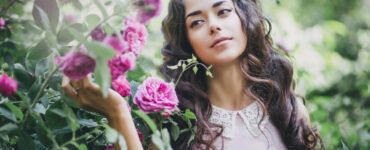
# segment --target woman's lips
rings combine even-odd
[[[230,37],[222,37],[220,38],[219,38],[213,42],[212,46],[211,44],[211,48],[212,48],[224,42],[224,41],[231,40],[233,39]]]

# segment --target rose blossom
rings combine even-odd
[[[14,94],[17,89],[18,85],[16,81],[11,77],[7,76],[5,73],[0,76],[0,93],[4,96],[10,96]]]
[[[72,79],[77,80],[87,76],[87,74],[93,72],[95,68],[95,60],[87,55],[83,53],[79,52],[70,52],[72,53],[68,53],[61,57],[57,57],[55,60],[56,64],[58,64],[62,61],[64,60],[64,63],[60,68],[65,75]]]
[[[122,96],[125,97],[131,95],[131,92],[130,83],[129,83],[124,75],[120,75],[118,78],[112,81],[112,88]]]
[[[151,18],[152,18],[159,15],[161,10],[161,0],[141,0],[140,2],[136,3],[140,8],[138,10],[137,18],[140,22],[144,24],[148,24]]]
[[[144,137],[141,132],[137,129],[136,130],[138,135],[141,142],[145,141],[144,140]]]
[[[106,34],[104,34],[102,29],[99,27],[98,27],[94,29],[91,33],[92,40],[93,39],[97,41],[102,41],[106,38]]]
[[[105,150],[115,150],[114,146],[106,146]]]
[[[129,70],[131,70],[135,68],[136,66],[136,56],[132,53],[126,53],[126,54],[113,57],[112,59],[108,60],[108,66],[109,66],[112,78],[112,80],[114,80],[119,77],[119,76],[124,74]]]
[[[163,117],[167,119],[169,118],[171,114],[169,112],[165,111],[161,113],[162,117]]]
[[[128,46],[127,46],[126,42],[120,40],[118,36],[114,34],[111,35],[107,36],[106,36],[102,42],[107,45],[108,45],[113,48],[116,52],[116,54],[123,54],[128,52],[129,50]]]
[[[148,36],[148,32],[143,24],[140,23],[135,20],[136,19],[131,18],[127,18],[124,23],[125,27],[126,26],[128,27],[123,31],[122,35],[124,40],[125,40],[128,47],[128,51],[132,52],[137,56],[142,52],[144,48],[146,43],[146,39]]]
[[[0,19],[0,27],[4,27],[6,24],[5,20],[4,20],[2,16]]]
[[[134,103],[137,104],[139,109],[148,114],[149,113],[154,111],[155,112],[159,112],[163,110],[167,110],[171,112],[175,109],[179,102],[176,94],[175,89],[172,85],[163,81],[162,79],[153,77],[148,77],[138,88],[138,90],[134,98]]]

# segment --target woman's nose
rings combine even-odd
[[[210,33],[213,34],[222,30],[220,26],[216,23],[212,23],[211,25],[210,23]]]

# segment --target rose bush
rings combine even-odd
[[[0,149],[109,149],[113,143],[118,142],[125,150],[125,142],[120,134],[108,126],[105,116],[82,109],[70,98],[66,96],[60,84],[63,75],[67,76],[72,79],[77,80],[91,74],[93,79],[100,87],[105,96],[110,87],[127,100],[127,105],[133,117],[142,144],[146,149],[151,142],[155,144],[161,149],[170,149],[168,129],[162,129],[163,123],[169,123],[175,126],[175,122],[169,122],[172,115],[194,116],[191,112],[175,112],[178,101],[173,84],[168,83],[158,78],[150,77],[152,67],[148,69],[147,65],[153,62],[144,55],[152,55],[150,51],[154,49],[151,45],[146,47],[150,35],[146,28],[151,18],[159,15],[161,7],[161,0],[112,1],[108,4],[95,0],[82,3],[78,0],[51,0],[17,1],[11,2],[6,0],[0,2],[0,69],[0,93]],[[181,131],[177,128],[171,128],[170,135],[177,138]],[[97,9],[83,9],[95,5]],[[190,121],[191,117],[184,117],[184,121]],[[160,60],[161,56],[156,54],[156,59]],[[28,6],[33,6],[31,11]]]

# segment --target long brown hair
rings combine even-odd
[[[240,58],[240,67],[248,84],[243,88],[246,95],[256,100],[261,104],[264,114],[264,118],[268,114],[271,121],[277,127],[285,145],[289,149],[315,149],[317,143],[321,143],[321,138],[315,128],[311,128],[304,119],[299,119],[297,96],[294,92],[293,67],[289,60],[288,60],[273,50],[272,41],[270,36],[271,26],[270,22],[262,15],[260,6],[256,0],[233,0],[236,12],[241,20],[243,30],[247,36],[247,46]],[[196,136],[190,146],[194,148],[204,144],[206,149],[214,149],[213,143],[217,137],[221,136],[222,127],[208,123],[208,120],[212,112],[212,108],[208,99],[205,69],[201,67],[196,75],[190,71],[184,73],[180,80],[176,89],[180,101],[179,108],[182,110],[189,109],[195,113],[197,119],[193,124],[197,125]],[[194,51],[191,46],[186,35],[185,17],[185,7],[182,0],[171,0],[168,9],[168,14],[162,23],[162,29],[165,39],[164,47],[162,51],[165,61],[161,67],[161,72],[167,80],[176,79],[182,70],[172,70],[167,68],[168,65],[176,65],[179,60],[191,58]],[[187,143],[190,137],[191,133],[186,133],[177,140],[172,142],[173,149],[189,149]],[[202,136],[207,133],[213,133],[210,127],[217,127],[221,128],[220,132],[216,132],[211,139],[206,139]],[[180,129],[188,126],[179,118],[174,120],[179,122]],[[320,148],[323,148],[322,143]]]

